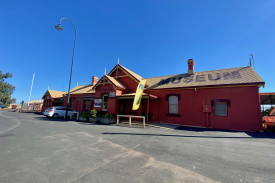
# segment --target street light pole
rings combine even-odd
[[[63,30],[61,26],[61,22],[64,20],[67,20],[68,21],[73,25],[75,32],[74,44],[73,48],[72,61],[71,65],[70,78],[69,83],[68,94],[66,106],[66,111],[65,116],[64,118],[68,117],[67,116],[69,104],[70,97],[70,93],[71,81],[73,68],[74,54],[75,50],[76,36],[76,32],[77,34],[76,28],[73,22],[67,18],[62,18],[59,20],[59,24],[56,26],[55,27],[56,29],[61,31]]]

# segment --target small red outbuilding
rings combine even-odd
[[[43,96],[42,98],[43,100],[43,104],[41,112],[44,112],[47,108],[55,106],[62,106],[63,104],[63,94],[67,93],[66,92],[51,90],[47,90]]]

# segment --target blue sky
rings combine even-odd
[[[31,100],[41,98],[49,87],[53,90],[68,91],[68,86],[74,35],[74,30],[71,24],[65,21],[62,22],[63,31],[58,31],[53,27],[58,24],[60,18],[65,17],[71,19],[77,27],[77,37],[72,80],[72,86],[90,84],[92,75],[102,77],[106,66],[108,73],[116,64],[118,56],[120,60],[120,64],[135,72],[145,78],[159,76],[183,73],[187,73],[187,60],[192,57],[195,61],[195,71],[201,71],[248,66],[250,52],[254,54],[255,70],[266,83],[265,88],[260,88],[261,92],[274,92],[275,40],[275,0],[195,0],[190,1],[178,0],[163,1],[159,0],[114,1],[110,0],[94,1],[89,0],[67,1],[19,1],[1,0],[0,13],[0,70],[13,73],[14,77],[7,81],[17,87],[13,95],[19,102],[28,100],[33,72],[36,72]]]

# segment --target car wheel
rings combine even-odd
[[[54,119],[57,119],[58,118],[58,114],[55,113],[53,116]]]

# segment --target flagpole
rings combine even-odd
[[[29,109],[29,105],[32,91],[33,84],[35,73],[36,72],[34,72],[31,86],[29,98],[28,105],[28,107],[27,112]]]

